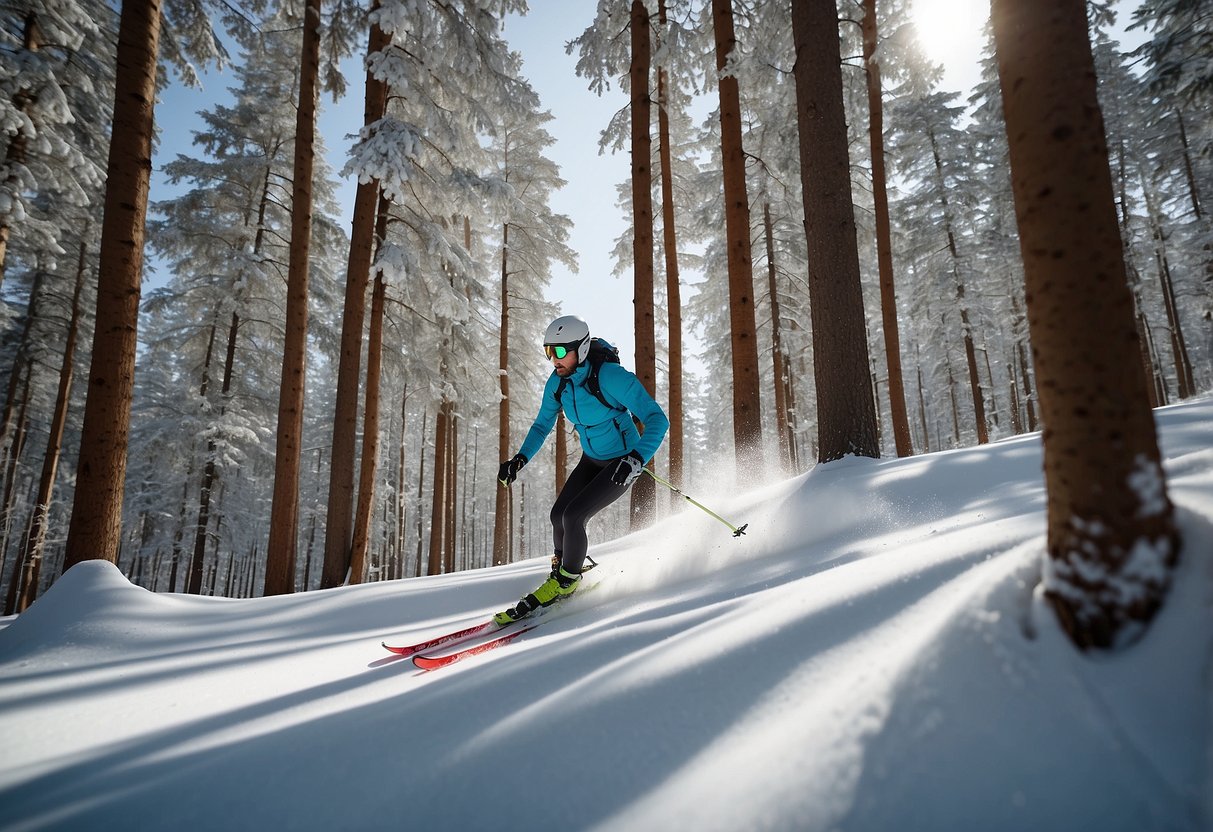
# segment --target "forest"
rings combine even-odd
[[[0,371],[5,382],[0,430],[0,587],[7,615],[22,611],[69,566],[94,557],[114,562],[133,583],[155,591],[247,597],[466,570],[546,555],[548,496],[568,470],[570,432],[564,425],[514,489],[500,489],[492,472],[518,448],[547,375],[536,345],[558,306],[545,297],[554,263],[576,268],[568,218],[550,207],[562,173],[547,155],[551,117],[503,35],[504,18],[529,12],[524,1],[258,0],[238,6],[206,0],[5,0],[0,28]],[[603,151],[631,154],[631,177],[616,184],[628,231],[615,242],[616,267],[634,281],[636,355],[623,358],[671,416],[670,436],[651,465],[685,489],[774,482],[846,456],[907,456],[988,443],[1045,428],[1051,555],[1082,508],[1048,442],[1087,460],[1081,479],[1123,482],[1128,507],[1144,500],[1158,457],[1148,411],[1213,389],[1213,121],[1213,16],[1207,0],[1067,1],[1068,16],[1047,14],[1053,2],[995,0],[979,85],[969,95],[949,90],[914,38],[911,0],[601,0],[561,10],[585,15],[583,34],[566,44],[587,87],[617,99],[614,115],[594,125]],[[201,114],[206,127],[162,172],[181,192],[166,198],[148,186],[157,92],[223,65],[235,79],[230,99]],[[366,67],[364,121],[341,171],[326,166],[314,124],[318,98],[345,96],[351,57]],[[682,507],[649,479],[595,522],[594,540],[610,539]],[[1070,102],[1081,102],[1084,135],[1082,164],[1032,145],[1032,131]],[[1062,620],[1091,621],[1073,593],[1091,586],[1060,568],[1053,578]],[[1167,505],[1143,534],[1170,565],[1176,548]],[[1062,181],[1082,180],[1062,214],[1031,210]],[[1131,438],[1107,454],[1078,439],[1104,430]],[[1075,424],[1076,398],[1107,397],[1093,421]],[[339,182],[358,182],[351,217],[334,197]],[[161,285],[142,292],[144,262],[164,263]],[[1114,36],[1125,28],[1145,36],[1127,51]],[[1087,640],[1107,643],[1106,621]]]

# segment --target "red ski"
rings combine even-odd
[[[504,645],[510,642],[538,626],[538,621],[511,632],[448,654],[435,656],[431,655],[413,655],[413,663],[419,668],[426,670],[432,670],[447,666],[468,657],[488,651]]]
[[[469,639],[482,634],[490,632],[501,627],[491,619],[480,624],[439,636],[411,646],[392,646],[383,641],[382,646],[389,651],[405,657],[411,656],[436,647]]]

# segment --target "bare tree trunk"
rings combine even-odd
[[[633,0],[631,7],[631,64],[630,68],[631,118],[631,176],[633,217],[634,311],[636,375],[651,396],[656,396],[656,354],[654,308],[654,247],[652,201],[652,174],[651,103],[649,81],[651,62],[650,18],[645,1]],[[636,530],[651,525],[655,516],[655,484],[650,477],[641,477],[633,486],[631,492],[631,529]]]
[[[396,480],[396,508],[395,517],[397,541],[396,550],[397,565],[394,577],[399,579],[405,575],[405,556],[406,502],[406,483],[405,478],[406,466],[405,462],[407,427],[407,386],[401,390],[401,421],[398,450]]]
[[[374,242],[379,184],[377,180],[359,182],[355,195],[353,220],[347,269],[332,440],[332,455],[325,532],[325,550],[321,588],[340,586],[351,566],[352,552],[355,452],[358,418],[358,391],[366,298]],[[386,104],[386,85],[366,72],[364,115],[364,126],[383,118]],[[367,55],[382,51],[391,40],[379,26],[371,24]]]
[[[1155,242],[1154,250],[1159,273],[1159,279],[1169,331],[1172,355],[1176,371],[1178,396],[1181,400],[1190,398],[1195,392],[1192,368],[1175,300],[1173,284],[1166,246],[1166,234],[1158,214],[1155,210],[1152,192],[1149,185],[1143,178],[1142,186],[1153,238]]]
[[[1080,647],[1117,647],[1141,634],[1165,599],[1180,546],[1147,394],[1115,210],[1109,162],[1083,0],[993,0],[992,18],[1010,153],[1012,184],[1024,263],[1028,313],[1044,426],[1044,462],[1048,501],[1047,563],[1044,574],[1045,594],[1072,640]]]
[[[298,529],[298,496],[306,374],[306,338],[308,318],[308,261],[312,223],[312,184],[314,164],[321,0],[307,0],[304,22],[298,110],[296,128],[290,256],[288,272],[285,338],[277,429],[275,476],[266,565],[265,596],[294,592]]]
[[[662,198],[663,245],[666,276],[668,332],[667,338],[669,399],[668,417],[670,422],[667,443],[669,456],[670,476],[674,482],[682,482],[684,475],[684,438],[683,357],[680,279],[673,188],[672,151],[667,100],[667,71],[660,65],[657,72],[658,97],[659,153]],[[667,22],[666,0],[659,0],[659,28],[664,33]]]
[[[187,594],[197,594],[201,593],[205,552],[206,537],[209,524],[211,491],[214,482],[216,469],[215,462],[216,446],[212,438],[207,444],[207,453],[199,499],[199,507],[195,529],[194,549],[192,554],[186,589]],[[216,325],[212,322],[202,372],[202,379],[200,387],[200,398],[205,400],[208,393],[212,357],[217,330]]]
[[[443,548],[442,541],[446,526],[444,512],[446,505],[445,501],[447,436],[449,412],[449,403],[444,399],[440,403],[436,416],[435,431],[433,486],[430,521],[430,537],[427,570],[426,574],[435,575],[441,573]]]
[[[729,75],[719,78],[721,138],[729,284],[731,344],[733,383],[733,420],[736,462],[741,481],[756,479],[763,467],[763,455],[759,373],[752,267],[750,212],[746,182],[739,86],[736,76]],[[736,45],[731,0],[712,0],[717,72],[723,72]]]
[[[806,235],[809,249],[809,281],[820,441],[819,462],[829,462],[850,454],[877,458],[880,454],[873,394],[869,378],[869,361],[852,198],[842,86],[839,30],[835,0],[792,0],[792,19],[796,58],[794,66]]]
[[[763,221],[768,273],[768,292],[770,299],[772,330],[772,357],[776,422],[781,468],[786,473],[793,471],[792,458],[792,431],[785,379],[787,373],[785,357],[782,345],[782,329],[773,233],[773,225],[769,202],[763,202]]]
[[[869,118],[869,135],[876,228],[877,252],[884,342],[888,375],[888,390],[896,451],[899,457],[911,456],[913,452],[904,388],[892,253],[891,232],[887,191],[883,139],[883,113],[880,68],[874,57],[878,43],[876,0],[864,0],[864,15],[862,24],[863,50]]]
[[[500,394],[498,413],[498,461],[504,461],[512,457],[512,446],[510,430],[509,335],[510,302],[509,297],[509,234],[510,226],[507,222],[503,227],[500,283],[501,281],[501,299],[499,345],[499,370],[498,375]],[[493,543],[493,565],[503,565],[509,562],[509,538],[510,534],[509,511],[510,489],[499,482],[494,487],[495,501]]]
[[[424,533],[423,532],[423,492],[425,477],[425,439],[428,423],[428,410],[423,410],[423,421],[420,434],[422,440],[419,444],[418,451],[419,464],[418,468],[417,493],[416,556],[414,567],[414,577],[420,577],[422,573]]]
[[[70,400],[70,394],[74,376],[74,361],[80,313],[80,300],[85,278],[86,245],[80,242],[76,278],[55,406],[50,427],[37,494],[35,499],[23,553],[22,584],[18,591],[15,612],[22,612],[33,602],[37,594],[47,527],[47,520],[62,448],[62,441]]]
[[[445,501],[443,518],[445,526],[443,538],[443,560],[445,573],[455,572],[456,517],[457,473],[458,422],[452,403],[448,415],[447,442],[448,446],[446,456],[447,470],[445,488]]]
[[[380,379],[382,359],[383,325],[385,294],[386,287],[381,274],[376,276],[374,284],[367,356],[367,368],[363,428],[363,443],[350,572],[350,583],[361,583],[366,570],[372,510],[375,491],[375,481],[378,464]],[[380,210],[386,212],[386,205],[381,204]]]
[[[960,271],[960,259],[956,243],[951,205],[943,173],[942,161],[934,131],[927,129],[932,152],[941,204],[943,209],[946,236],[956,290],[956,294],[971,391],[975,412],[975,425],[979,444],[985,444],[989,441],[984,399],[976,359],[976,353],[966,296],[965,283]]]
[[[74,505],[66,544],[64,570],[86,559],[102,559],[116,564],[121,544],[121,520],[135,363],[147,201],[151,166],[151,149],[161,8],[159,0],[128,0],[122,4],[119,35],[113,124],[107,168],[107,182],[99,264],[99,280],[92,356],[77,470]]]

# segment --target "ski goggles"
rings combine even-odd
[[[563,359],[570,353],[575,351],[580,345],[579,341],[574,343],[556,345],[544,344],[544,350],[546,355],[549,360],[554,359]]]

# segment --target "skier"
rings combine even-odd
[[[517,455],[500,464],[499,481],[508,488],[520,471],[540,449],[555,424],[561,408],[578,433],[583,453],[555,501],[551,511],[554,545],[551,573],[544,582],[514,607],[496,615],[493,620],[502,625],[525,618],[535,610],[571,596],[579,585],[588,546],[586,527],[588,519],[621,497],[656,453],[670,425],[667,416],[634,374],[621,366],[613,348],[604,348],[600,339],[592,339],[586,321],[571,315],[555,319],[545,331],[544,350],[554,369],[546,383],[539,411]],[[635,426],[633,416],[645,426],[642,436]]]

